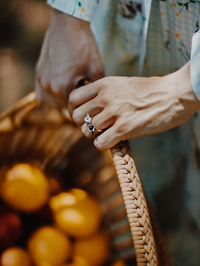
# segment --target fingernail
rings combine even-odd
[[[99,146],[98,137],[94,140],[94,144],[97,148]]]

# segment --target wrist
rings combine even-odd
[[[171,74],[173,79],[175,91],[176,97],[180,103],[181,104],[183,105],[185,112],[186,112],[191,115],[200,109],[200,102],[197,98],[193,90],[191,81],[190,76],[190,62],[189,62],[185,65],[179,70],[178,71]]]

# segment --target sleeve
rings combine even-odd
[[[192,41],[191,55],[190,68],[190,74],[192,86],[195,94],[198,99],[200,100],[200,29],[199,29],[193,34]]]
[[[83,20],[90,22],[92,21],[93,17],[99,2],[99,0],[47,0],[47,3],[53,8],[70,15]]]

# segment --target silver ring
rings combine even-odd
[[[88,114],[87,115],[84,119],[85,123],[87,124],[91,124],[92,120],[91,116]]]
[[[93,135],[95,131],[95,127],[90,123],[92,123],[92,119],[90,115],[91,114],[87,114],[87,115],[84,119],[84,120],[87,125],[88,130],[91,134],[92,135]]]
[[[87,114],[87,115],[84,119],[84,120],[87,125],[88,130],[91,134],[92,136],[96,130],[98,132],[102,132],[102,130],[98,129],[96,129],[92,124],[92,119],[90,115],[91,114]]]

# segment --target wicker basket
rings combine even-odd
[[[93,194],[98,199],[103,211],[104,217],[104,222],[109,229],[112,238],[113,246],[113,251],[112,258],[119,256],[127,260],[133,259],[136,255],[137,266],[155,265],[169,265],[164,244],[160,234],[159,227],[154,223],[156,230],[154,235],[158,238],[157,253],[154,238],[146,201],[135,165],[127,142],[122,142],[111,149],[111,156],[109,152],[100,152],[93,146],[92,141],[84,138],[80,130],[71,120],[67,112],[61,113],[60,111],[52,109],[38,103],[35,99],[35,94],[31,93],[17,103],[11,108],[6,110],[0,114],[0,167],[12,163],[34,159],[39,160],[45,168],[48,173],[57,172],[62,173],[66,171],[71,184],[76,187],[82,188]]]

